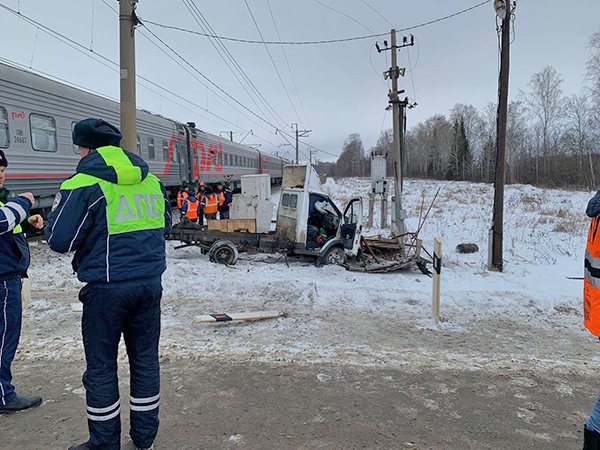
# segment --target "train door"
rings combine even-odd
[[[176,124],[177,128],[179,137],[176,141],[178,149],[180,172],[182,181],[186,183],[190,182],[191,178],[190,155],[190,148],[189,143],[190,141],[189,130],[181,124]]]

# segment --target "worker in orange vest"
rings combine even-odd
[[[189,196],[189,186],[185,185],[178,193],[177,198],[177,204],[179,209],[182,210],[184,202]]]
[[[232,195],[230,191],[224,187],[224,183],[219,183],[217,187],[218,191],[219,205],[218,209],[219,213],[219,219],[223,220],[224,219],[230,219],[230,209],[232,201]]]
[[[600,231],[600,190],[588,204],[586,214],[592,219],[588,235],[584,267],[584,325],[595,336],[600,337],[600,234],[597,233]],[[590,417],[584,428],[584,449],[591,450],[596,449],[600,449],[600,396],[599,396],[592,410]]]
[[[203,181],[201,182],[200,182],[196,196],[200,203],[199,213],[198,218],[198,223],[201,225],[205,224],[204,223],[204,213],[202,203],[202,199],[206,193],[206,185],[204,181]]]
[[[219,201],[217,194],[213,192],[213,188],[209,186],[206,190],[206,194],[202,197],[201,202],[202,207],[204,215],[206,216],[207,220],[215,220],[218,211]]]
[[[181,212],[183,217],[184,216],[192,222],[196,223],[198,220],[200,205],[200,203],[193,193],[192,193],[184,200]]]

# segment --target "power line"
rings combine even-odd
[[[205,87],[228,105],[241,114],[246,118],[269,133],[269,130],[245,114],[230,103],[216,91],[214,90],[188,68],[183,65],[183,64],[161,47],[149,37],[144,34],[143,30],[139,30],[140,34],[169,58]],[[102,0],[103,3],[114,12],[118,15],[118,11],[109,4],[106,0]],[[220,118],[220,117],[205,108],[190,102],[192,104]],[[221,119],[238,128],[243,130],[242,128],[226,119],[222,118]],[[157,85],[156,86],[174,95],[170,91]],[[148,32],[154,35],[150,30],[145,27]],[[144,78],[138,75],[139,78]],[[168,45],[166,47],[170,49]]]
[[[268,110],[275,122],[282,121],[277,124],[283,128],[287,122],[278,114],[258,89],[225,45],[219,38],[215,38],[215,43],[211,39],[211,43],[215,48],[230,70],[251,98],[261,113],[266,116],[264,113],[239,79],[237,74],[227,62],[226,56],[238,71]],[[207,30],[216,35],[215,31],[197,6],[194,0],[182,0],[184,4],[200,27],[203,31]],[[219,45],[223,51],[222,54],[218,47]]]
[[[323,3],[319,0],[315,0],[315,2],[321,5],[326,8],[346,17],[347,18],[353,21],[369,31],[369,32],[374,33],[374,32],[365,25],[356,19],[349,15],[345,13],[327,5]]]
[[[265,43],[265,48],[276,72],[281,83],[293,109],[300,122],[302,121],[288,91],[284,81],[271,54],[267,45]],[[248,0],[244,0],[249,12],[251,17],[262,40],[264,41],[264,38],[260,29],[257,23],[250,7],[247,1]]]
[[[206,33],[199,32],[179,27],[166,25],[150,20],[145,20],[145,24],[150,24],[159,27],[198,35],[206,37],[235,42],[253,44],[280,45],[308,45],[331,44],[361,40],[370,39],[389,35],[389,31],[382,33],[360,36],[345,38],[324,40],[308,41],[262,41],[229,37]],[[399,33],[416,29],[437,23],[464,14],[491,2],[492,0],[487,0],[468,8],[446,16],[416,25],[397,30]]]
[[[51,36],[75,50],[89,57],[114,72],[119,72],[117,68],[119,64],[104,56],[96,52],[90,51],[83,45],[44,25],[34,20],[23,14],[21,14],[0,3],[1,7],[25,21],[31,25],[43,30]],[[197,112],[200,116],[208,120],[221,125],[226,123],[241,130],[247,131],[240,127],[236,124],[201,106],[138,74],[137,77],[147,83],[155,87],[208,113],[223,121],[222,123],[216,122],[208,118]],[[138,82],[141,86],[158,95],[160,94],[142,83]],[[169,100],[173,103],[181,107],[185,107],[170,99]],[[64,80],[54,77],[60,81]],[[80,86],[68,83],[77,87]],[[88,88],[83,89],[90,91]],[[38,71],[39,72],[45,74],[44,72]],[[16,66],[21,65],[17,63]]]
[[[361,2],[367,6],[372,10],[390,25],[394,28],[394,24],[393,24],[384,16],[377,10],[372,6],[364,0],[361,0]]]
[[[304,115],[307,122],[308,127],[311,128],[310,125],[309,120],[303,105],[291,67],[284,47],[282,44],[281,48],[287,65],[298,100]],[[275,29],[279,40],[281,40],[281,38],[275,18],[271,7],[270,0],[266,0]]]

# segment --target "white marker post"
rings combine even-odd
[[[440,289],[441,279],[442,257],[442,241],[441,237],[436,237],[434,241],[433,276],[433,285],[432,308],[432,312],[436,325],[439,325],[440,315]]]

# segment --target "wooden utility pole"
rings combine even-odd
[[[120,46],[120,126],[123,136],[122,147],[130,152],[138,154],[137,139],[136,108],[136,76],[135,53],[135,26],[139,23],[135,12],[135,6],[139,0],[119,0]]]
[[[510,1],[505,1],[506,14],[502,21],[502,35],[501,64],[499,82],[499,94],[497,118],[497,143],[496,162],[495,185],[493,220],[492,267],[501,272],[503,269],[503,211],[505,176],[506,140],[508,105],[510,50],[510,27],[512,12]]]
[[[233,131],[230,131],[230,141],[234,142],[233,141]]]

